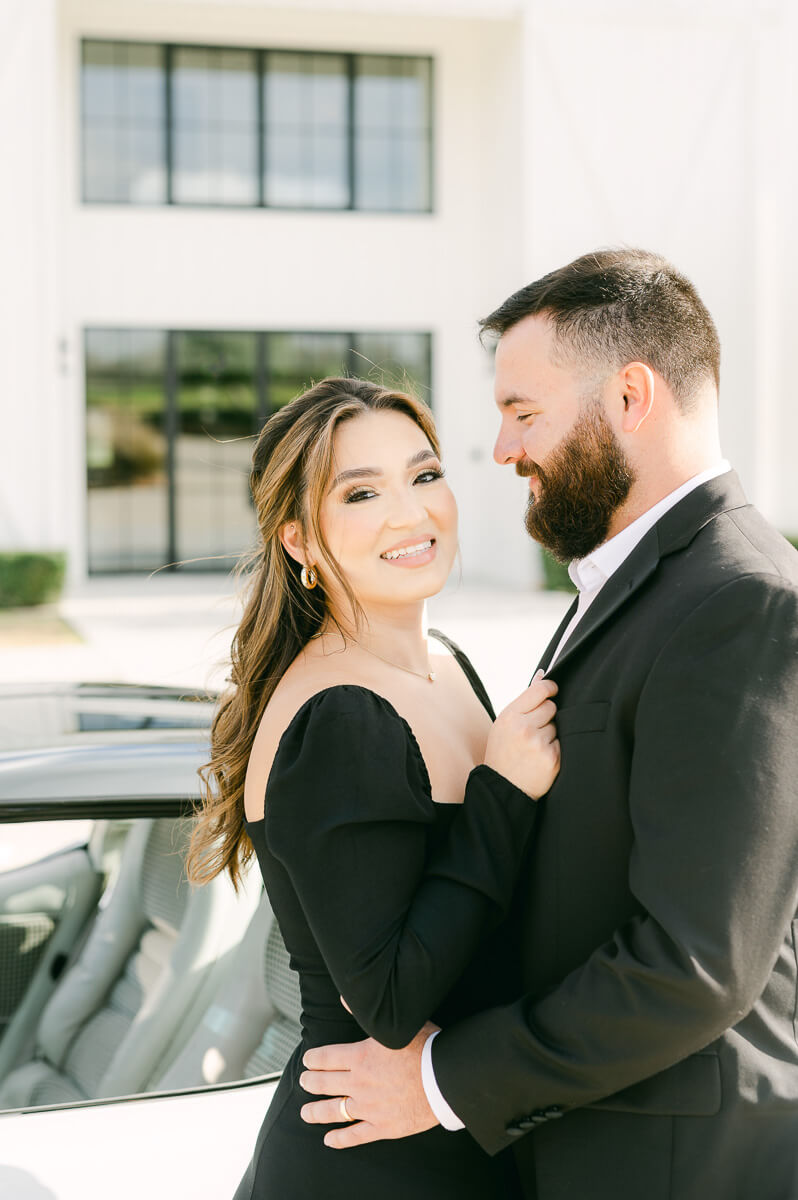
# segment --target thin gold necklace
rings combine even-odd
[[[365,646],[358,642],[354,643],[366,652],[377,658],[381,661],[405,672],[428,681],[434,684],[436,677],[436,672],[430,669],[426,672],[419,672],[387,659]]]
[[[436,672],[431,669],[425,672],[419,672],[388,659],[379,654],[353,639],[351,639],[354,644],[374,657],[387,664],[419,678],[424,679],[433,684],[436,678]],[[316,634],[314,638],[324,638],[324,633]]]

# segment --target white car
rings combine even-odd
[[[185,881],[183,858],[197,794],[197,769],[207,758],[211,700],[193,692],[115,685],[58,685],[47,687],[0,689],[0,1108],[0,1197],[4,1200],[224,1200],[232,1196],[255,1146],[256,1136],[283,1065],[300,1036],[298,984],[266,900],[256,863],[238,896],[224,876],[197,890]]]

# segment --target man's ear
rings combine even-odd
[[[651,413],[654,401],[656,382],[653,370],[647,365],[641,362],[630,362],[620,373],[624,409],[622,417],[621,427],[624,433],[636,433]]]
[[[279,534],[281,542],[286,551],[292,558],[303,566],[307,565],[307,558],[302,528],[296,520],[283,525]]]

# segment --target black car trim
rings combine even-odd
[[[124,1096],[103,1098],[32,1107],[28,1106],[12,1109],[0,1109],[0,1118],[8,1116],[33,1115],[62,1110],[69,1110],[173,1098],[184,1096],[226,1091],[278,1082],[280,1078],[280,1073],[271,1073],[267,1075],[212,1084],[154,1092],[136,1093]]]
[[[0,802],[0,823],[17,823],[46,820],[83,819],[97,819],[108,816],[113,818],[170,817],[189,817],[197,814],[197,800],[190,797],[167,797],[161,798],[130,796],[102,796],[97,798],[67,797]]]

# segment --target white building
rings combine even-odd
[[[524,586],[537,577],[536,555],[521,527],[524,485],[492,462],[491,362],[476,338],[476,320],[528,280],[594,246],[624,242],[663,251],[694,279],[718,322],[724,349],[722,399],[724,442],[752,499],[785,531],[798,531],[791,331],[797,318],[795,76],[798,24],[794,3],[760,0],[243,0],[4,0],[0,7],[0,410],[2,414],[0,548],[66,548],[73,584],[92,571],[148,570],[174,560],[237,555],[251,534],[245,478],[251,433],[268,409],[312,378],[342,367],[363,371],[397,362],[431,392],[460,506],[465,577]]]

